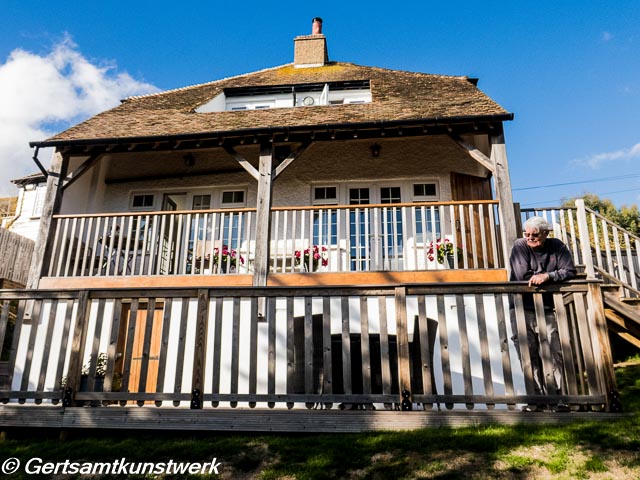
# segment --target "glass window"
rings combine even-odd
[[[434,207],[416,207],[416,242],[421,243],[426,243],[441,238],[440,211]]]
[[[333,186],[329,186],[325,187],[314,187],[314,203],[337,203],[337,187]]]
[[[137,194],[132,196],[132,202],[131,206],[135,209],[148,209],[153,208],[154,205],[155,195],[151,194]]]
[[[224,191],[222,194],[222,202],[221,200],[222,205],[226,207],[233,206],[244,206],[245,202],[245,190],[238,190],[236,191]]]
[[[193,195],[192,210],[203,210],[210,209],[211,201],[211,195]]]
[[[326,246],[329,245],[337,245],[337,228],[338,212],[334,209],[322,210],[313,213],[313,244]]]
[[[380,189],[381,195],[381,204],[396,203],[401,203],[401,187],[384,187]]]
[[[413,184],[413,192],[414,200],[433,199],[437,197],[437,189],[435,183],[422,183],[418,184]]]
[[[369,188],[351,188],[349,192],[349,204],[354,205],[370,204],[370,197]]]

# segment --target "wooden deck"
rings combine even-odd
[[[432,425],[487,422],[511,423],[537,419],[559,422],[563,414],[530,416],[518,411],[523,403],[570,404],[574,410],[565,420],[579,418],[590,409],[589,419],[611,409],[610,392],[616,389],[598,282],[576,281],[546,288],[555,301],[564,361],[564,380],[560,394],[550,388],[551,357],[545,329],[541,328],[542,358],[548,393],[535,392],[533,374],[528,360],[520,362],[510,337],[515,333],[526,344],[522,296],[533,294],[539,323],[544,321],[542,291],[517,283],[404,284],[364,287],[324,286],[143,289],[0,291],[0,320],[5,324],[14,308],[16,321],[9,365],[10,385],[0,390],[2,425],[9,427],[19,424],[60,428],[154,428],[287,431],[336,431],[415,428]],[[413,412],[390,410],[407,396],[409,405],[424,405],[425,410]],[[340,411],[339,404],[375,405],[375,410]]]
[[[629,415],[598,412],[522,412],[518,410],[470,411],[391,411],[291,410],[247,409],[190,410],[185,408],[169,409],[153,409],[133,407],[83,408],[65,408],[52,406],[16,405],[0,406],[0,429],[19,428],[86,429],[163,430],[236,432],[346,433],[372,431],[396,431],[443,427],[459,427],[498,424],[505,425],[528,424],[565,424],[577,421],[608,421]]]

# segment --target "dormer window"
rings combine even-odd
[[[277,108],[303,107],[370,103],[372,99],[369,80],[364,80],[291,85],[229,88],[212,100],[196,109],[196,112],[201,113],[254,110]]]

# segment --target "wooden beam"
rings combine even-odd
[[[479,163],[493,174],[495,174],[496,169],[494,164],[490,158],[483,153],[475,146],[465,142],[460,136],[456,135],[449,135],[460,148],[468,154]]]
[[[276,167],[273,177],[274,180],[295,160],[310,146],[311,142],[305,142],[297,149],[293,152],[288,155],[282,163]]]
[[[509,270],[509,257],[514,242],[519,236],[516,229],[516,221],[510,179],[504,134],[501,132],[490,137],[491,149],[491,160],[494,165],[494,182],[497,200],[499,201],[500,221],[501,236],[505,265]]]
[[[257,197],[256,216],[256,247],[255,252],[253,286],[266,286],[269,267],[270,243],[271,209],[273,185],[272,179],[273,169],[273,147],[271,143],[265,143],[261,145],[260,154]]]
[[[71,185],[76,182],[79,178],[98,162],[103,155],[104,154],[93,154],[75,170],[70,174],[66,177],[61,188],[64,191]]]
[[[66,157],[58,150],[53,156],[49,173],[47,177],[47,184],[37,239],[35,245],[33,257],[31,263],[27,285],[27,289],[37,289],[39,281],[43,273],[45,258],[50,260],[53,247],[53,235],[49,235],[55,226],[55,221],[52,216],[57,214],[60,208],[62,196],[61,185],[61,179],[66,175],[66,171],[68,167],[68,157]]]
[[[241,155],[236,152],[232,147],[228,146],[224,146],[225,151],[233,157],[252,177],[259,182],[260,180],[260,174],[256,168],[252,165]]]

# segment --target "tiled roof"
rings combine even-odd
[[[10,180],[11,182],[18,186],[23,186],[27,184],[36,183],[41,183],[46,181],[46,178],[44,174],[40,172],[30,174],[26,176]]]
[[[117,107],[99,114],[47,140],[53,143],[80,140],[118,139],[230,132],[237,130],[270,129],[304,126],[315,127],[325,125],[413,121],[470,117],[488,117],[497,116],[507,120],[510,114],[476,87],[467,77],[434,75],[360,66],[348,63],[333,62],[321,67],[296,68],[291,64],[194,86],[143,96],[129,98]],[[228,88],[255,86],[295,85],[311,83],[352,81],[350,80],[370,80],[372,102],[367,104],[339,105],[205,113],[197,113],[195,109],[211,100]]]

